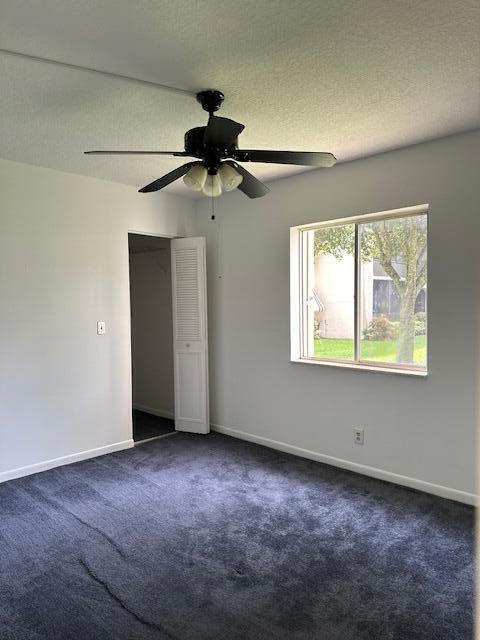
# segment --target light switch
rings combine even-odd
[[[104,335],[106,332],[106,325],[105,321],[98,321],[97,324],[97,335]]]

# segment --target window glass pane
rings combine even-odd
[[[359,224],[360,254],[360,290],[359,294],[360,334],[360,360],[426,366],[426,311],[427,291],[426,287],[427,253],[427,214]]]
[[[307,307],[307,349],[309,357],[343,360],[354,360],[354,319],[355,225],[349,224],[321,228],[309,232],[308,250],[309,254],[308,262]]]

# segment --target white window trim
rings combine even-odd
[[[306,276],[303,265],[306,231],[328,226],[363,223],[377,219],[389,219],[424,214],[428,214],[429,204],[423,204],[389,211],[359,215],[320,222],[301,225],[290,228],[290,328],[291,337],[290,360],[295,363],[310,364],[367,371],[423,377],[428,376],[428,361],[425,366],[407,365],[395,363],[380,363],[360,360],[358,351],[360,343],[358,339],[360,332],[357,301],[360,273],[358,262],[360,257],[356,250],[355,271],[355,302],[354,307],[355,319],[355,361],[348,361],[331,359],[309,358],[301,355],[309,350],[304,348],[304,342],[307,338],[304,334],[304,326],[303,315],[306,304],[304,293],[306,289]]]

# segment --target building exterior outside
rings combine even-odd
[[[314,258],[314,284],[311,299],[315,321],[315,333],[317,338],[346,339],[354,339],[354,296],[355,268],[353,256],[347,255],[340,260],[330,254],[319,253]],[[384,316],[393,322],[399,321],[399,298],[392,281],[387,275],[377,260],[362,262],[361,270],[362,286],[362,297],[360,306],[361,320],[361,327],[365,329],[374,317]],[[417,297],[415,312],[424,312],[426,308],[425,290],[421,290]],[[405,262],[397,261],[392,264],[402,278],[405,274]]]

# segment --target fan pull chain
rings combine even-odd
[[[215,217],[214,199],[212,195],[212,211],[211,220],[216,222],[216,244],[215,261],[216,263],[215,268],[217,277],[220,279],[222,278],[221,269],[221,245],[222,241],[221,230],[221,224],[219,219]]]

